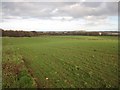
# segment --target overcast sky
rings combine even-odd
[[[0,28],[7,29],[19,30],[34,31],[68,31],[83,30],[90,31],[109,30],[118,30],[118,3],[116,2],[2,2],[2,21],[0,21]]]

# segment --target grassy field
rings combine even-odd
[[[77,88],[89,88],[91,87],[96,88],[113,87],[118,87],[118,38],[113,36],[43,36],[39,37],[25,37],[21,38],[5,37],[3,39],[3,52],[2,50],[3,56],[2,61],[3,67],[3,88],[35,88],[70,88],[68,87]]]

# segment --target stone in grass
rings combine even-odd
[[[89,83],[85,82],[84,81],[84,85],[87,85]]]
[[[21,63],[24,63],[23,59],[22,61],[21,59]]]
[[[92,55],[93,58],[96,56]]]
[[[71,83],[70,87],[74,87]]]
[[[64,80],[64,82],[67,82],[67,80]]]
[[[57,74],[57,72],[54,73]]]
[[[106,85],[106,88],[111,88],[111,85]]]
[[[48,80],[48,78],[45,79]]]
[[[91,70],[90,72],[87,73],[91,76],[93,73]]]
[[[58,83],[60,80],[57,80]]]

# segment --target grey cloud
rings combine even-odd
[[[40,16],[38,17],[44,16],[45,18],[47,13],[45,15],[45,12],[47,12],[49,13],[50,11],[49,10],[51,9],[47,9],[46,8],[45,6],[41,4],[39,5],[36,3],[24,3],[21,2],[17,3],[3,3],[3,12],[5,12],[6,17],[7,15],[10,16],[8,15],[14,16],[29,17],[37,17]],[[45,11],[43,12],[41,12],[43,9],[46,9]]]
[[[87,7],[98,7],[104,2],[98,2],[100,3],[96,2],[91,2],[93,3],[89,2],[83,2],[82,4]]]
[[[102,16],[100,15],[104,16],[117,15],[118,10],[117,3],[113,2],[109,3],[111,2],[102,3],[98,2],[86,2],[82,3],[70,2],[33,2],[35,3],[31,2],[27,3],[28,2],[6,2],[2,3],[2,11],[4,15],[3,14],[3,18],[8,18],[6,19],[14,17],[31,18],[50,18],[56,16],[54,17],[61,16],[69,16],[75,18],[79,18],[87,16]],[[56,8],[57,10],[55,13]]]
[[[77,17],[77,18],[85,16],[93,15],[96,16],[107,15],[108,16],[117,15],[118,9],[117,10],[118,6],[117,8],[117,3],[113,2],[115,3],[109,3],[111,2],[107,3],[103,3],[99,4],[99,7],[92,6],[94,5],[94,3],[97,5],[95,2],[90,2],[85,5],[85,2],[84,4],[82,3],[77,3],[77,4],[72,6],[72,8],[69,7],[71,6],[65,7],[63,7],[62,11],[67,13],[68,14],[74,16],[72,17]]]
[[[60,7],[73,4],[73,2],[69,3],[64,3],[66,2],[61,3],[49,2],[38,2],[40,3],[36,2],[33,3],[29,2],[30,3],[24,2],[18,2],[20,3],[16,2],[4,2],[2,5],[3,13],[6,14],[2,16],[4,16],[5,19],[5,17],[14,16],[20,16],[24,18],[24,17],[29,18],[27,17],[38,18],[44,18],[48,17],[48,18],[52,16],[57,16],[52,13],[51,12],[57,8],[61,8]]]

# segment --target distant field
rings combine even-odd
[[[24,87],[33,88],[70,88],[68,87],[77,88],[89,88],[91,87],[96,88],[113,87],[118,87],[118,38],[113,36],[43,36],[39,37],[23,37],[19,38],[7,37],[3,37],[3,58],[2,56],[3,62],[2,61],[3,67],[3,88],[26,88]]]

